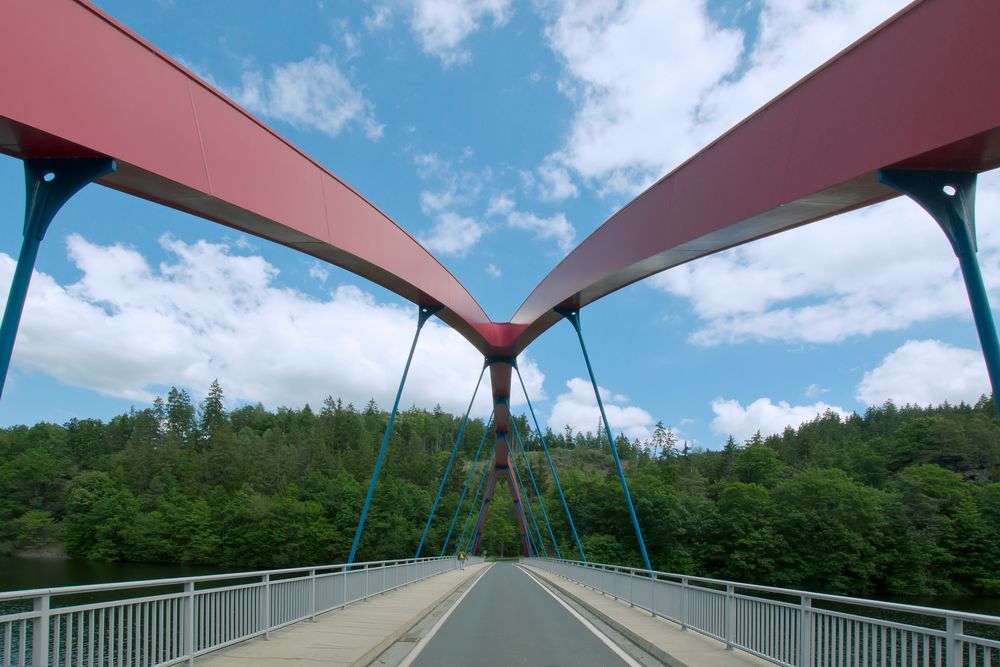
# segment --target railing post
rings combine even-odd
[[[799,646],[798,667],[811,667],[814,653],[813,646],[814,635],[813,620],[813,614],[811,604],[811,598],[808,596],[801,596],[801,601],[798,615],[799,629]]]
[[[193,665],[194,661],[195,647],[195,620],[194,597],[195,585],[193,581],[189,581],[184,584],[184,592],[185,594],[183,606],[184,638],[184,653],[187,658],[187,665]]]
[[[726,589],[725,618],[726,625],[725,636],[727,650],[731,650],[734,648],[736,623],[735,604],[735,590],[733,584],[727,584]]]
[[[681,582],[681,615],[680,622],[682,631],[686,630],[688,626],[688,580],[686,577],[682,577]]]
[[[366,562],[365,567],[365,594],[364,598],[367,602],[369,595],[369,575],[370,569],[368,564]]]
[[[963,660],[962,641],[958,637],[963,631],[963,620],[948,616],[946,620],[946,663],[947,667],[961,667]]]
[[[263,583],[262,602],[261,614],[264,631],[264,638],[269,641],[270,635],[271,619],[270,606],[270,575],[264,573],[262,583]]]
[[[49,659],[49,646],[50,596],[44,595],[34,599],[33,604],[33,610],[39,613],[39,617],[35,619],[32,625],[32,660],[31,664],[35,667],[48,667]]]
[[[634,598],[634,570],[629,570],[629,607],[635,607]]]
[[[310,620],[315,623],[316,611],[316,588],[317,584],[316,573],[316,569],[309,569],[310,585]]]

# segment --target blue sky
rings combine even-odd
[[[489,0],[253,1],[99,0],[95,4],[226,93],[356,188],[440,257],[496,321],[506,321],[538,281],[571,249],[628,200],[714,138],[905,5],[901,0],[792,1],[593,0],[585,2]],[[800,423],[827,409],[848,413],[884,402],[974,401],[989,388],[957,265],[943,234],[914,203],[898,200],[754,243],[665,272],[607,297],[583,311],[584,331],[615,429],[643,439],[658,419],[698,446],[717,448],[731,432],[739,439]],[[288,249],[93,185],[82,192],[58,215],[42,247],[0,412],[0,425],[112,416],[178,385],[200,398],[217,377],[232,405],[260,401],[268,407],[318,405],[326,395],[389,406],[412,333],[415,309],[383,289]],[[543,423],[593,431],[598,415],[573,332],[568,323],[543,334],[521,361]],[[474,350],[441,324],[425,329],[403,403],[463,411],[481,363]],[[5,296],[20,242],[24,182],[19,161],[0,157],[0,216],[9,221],[0,237],[0,276]],[[994,304],[1000,293],[1000,176],[983,174],[978,197],[981,261]]]

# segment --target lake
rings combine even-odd
[[[18,590],[128,581],[199,576],[240,571],[244,568],[211,566],[137,563],[110,563],[69,559],[0,557],[0,592]]]

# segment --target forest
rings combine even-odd
[[[890,402],[844,419],[831,412],[779,435],[727,441],[723,449],[708,451],[680,441],[660,422],[647,441],[616,440],[654,569],[849,595],[1000,594],[1000,428],[992,399],[983,398],[974,405],[897,406]],[[269,567],[345,562],[389,414],[372,401],[360,408],[329,397],[319,408],[267,410],[259,404],[227,409],[217,381],[198,405],[185,390],[172,389],[149,408],[131,410],[106,422],[88,418],[0,430],[0,554],[27,554],[48,548],[82,559]],[[462,419],[442,411],[410,408],[397,416],[357,560],[409,557],[414,554]],[[587,558],[594,562],[641,565],[607,440],[568,429],[544,433]],[[469,420],[422,555],[439,555],[486,426],[482,420]],[[516,419],[562,557],[580,559],[538,438],[522,415]],[[505,483],[499,482],[482,545],[492,555],[515,555],[520,544]],[[447,552],[454,552],[482,468],[493,444],[489,432]],[[516,457],[538,522],[543,520],[520,454]],[[555,553],[543,523],[543,549]]]

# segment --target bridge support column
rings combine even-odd
[[[582,335],[579,313],[579,308],[556,308],[554,311],[566,318],[572,325],[577,334],[592,384],[606,433],[624,494],[628,511],[631,519],[646,569],[651,573],[652,569],[645,545],[644,539],[637,519],[628,485],[623,471],[601,397],[596,379]]]
[[[62,159],[32,159],[24,161],[25,179],[25,216],[22,243],[0,329],[0,396],[2,394],[10,363],[17,332],[33,270],[41,242],[54,216],[68,200],[86,185],[114,171],[116,167],[115,161],[107,158],[66,158]]]
[[[888,169],[879,171],[878,176],[880,182],[906,195],[926,210],[944,231],[959,261],[991,384],[995,406],[1000,416],[1000,402],[997,390],[1000,385],[1000,344],[986,289],[984,285],[978,260],[975,224],[975,198],[977,175],[969,172],[931,171]]]

